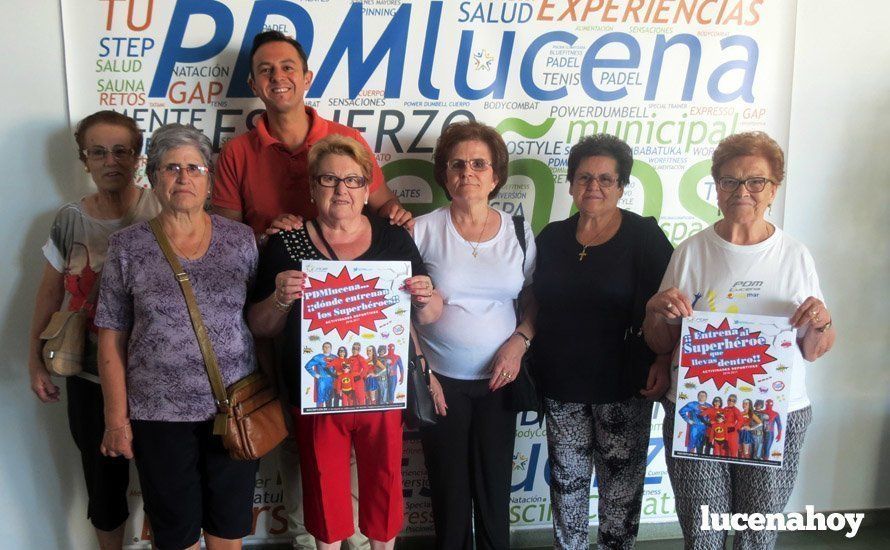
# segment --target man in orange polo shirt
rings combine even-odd
[[[251,57],[251,75],[249,83],[254,93],[264,104],[267,112],[257,119],[254,129],[229,141],[220,153],[212,199],[215,213],[249,224],[260,239],[275,220],[288,213],[310,219],[317,215],[309,194],[308,150],[317,141],[330,134],[339,134],[354,138],[367,147],[373,160],[375,155],[357,130],[320,117],[314,109],[304,104],[304,95],[311,84],[313,73],[308,70],[306,54],[299,42],[276,31],[267,31],[255,36]],[[371,213],[390,219],[393,224],[406,225],[412,217],[385,184],[382,172],[375,159],[368,206]]]
[[[374,155],[358,131],[321,117],[315,110],[304,104],[304,95],[311,84],[313,73],[309,71],[307,55],[299,42],[277,31],[266,31],[254,37],[251,55],[251,74],[249,83],[254,93],[264,104],[266,112],[256,120],[254,129],[231,140],[224,147],[218,160],[212,202],[215,213],[251,225],[261,246],[275,221],[278,227],[293,227],[295,215],[307,219],[315,218],[316,212],[309,195],[308,150],[317,141],[330,134],[339,134],[354,138],[367,147],[373,160]],[[291,529],[295,532],[294,548],[315,548],[315,542],[303,526],[302,493],[296,447],[290,440],[282,446],[280,468],[285,484],[285,500]],[[391,223],[410,226],[412,216],[385,185],[383,174],[375,159],[368,206],[371,213],[390,219]],[[369,548],[369,542],[356,527],[356,533],[347,540],[350,548]],[[262,364],[269,362],[270,347],[260,342],[256,348]],[[357,496],[353,495],[355,512]]]

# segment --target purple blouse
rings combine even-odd
[[[158,421],[203,421],[212,417],[216,410],[203,360],[180,287],[147,222],[142,222],[111,235],[102,275],[95,326],[129,333],[126,372],[129,415],[132,419]],[[248,226],[213,214],[211,242],[205,255],[196,260],[179,259],[192,283],[198,304],[215,352],[226,387],[256,370],[253,342],[244,318],[244,308],[248,289],[256,273],[258,255],[254,236]]]

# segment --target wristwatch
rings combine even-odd
[[[530,347],[531,343],[531,339],[526,335],[522,332],[517,330],[510,336],[520,336],[523,340],[525,345],[526,351],[528,351]]]

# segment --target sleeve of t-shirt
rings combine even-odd
[[[406,229],[396,226],[390,226],[386,226],[391,233],[390,237],[391,239],[393,253],[391,257],[411,261],[412,275],[429,275],[420,253],[416,245]]]
[[[673,248],[670,242],[654,218],[644,218],[644,247],[642,258],[641,289],[647,301],[653,295],[658,291],[663,280],[673,252]]]
[[[129,279],[127,275],[127,263],[126,256],[127,244],[118,235],[113,235],[110,239],[106,259],[101,274],[100,287],[94,324],[98,327],[120,331],[127,332],[131,329],[133,322],[133,302]]]
[[[216,174],[212,192],[212,204],[217,207],[243,212],[244,208],[241,193],[242,184],[236,160],[236,149],[230,141],[224,147],[218,158],[216,169]]]
[[[280,234],[276,234],[271,236],[259,254],[255,280],[250,296],[249,300],[254,303],[261,302],[270,296],[275,290],[275,277],[282,269],[282,259],[286,253],[284,242]]]
[[[67,205],[59,210],[55,217],[51,227],[49,236],[42,249],[45,258],[56,271],[60,272],[64,272],[71,249],[73,245],[74,235],[74,219],[77,210]]]
[[[372,165],[372,181],[368,191],[372,193],[385,183],[384,176],[380,167],[376,159],[376,155],[359,131],[353,129],[354,133],[352,137],[365,147],[369,153]]]
[[[524,226],[525,238],[526,244],[525,263],[523,267],[524,279],[523,287],[533,284],[533,277],[535,269],[537,254],[537,247],[534,234],[530,225],[526,220]]]
[[[248,266],[248,287],[252,289],[253,283],[256,279],[258,268],[259,255],[256,240],[252,233],[248,231],[245,237],[243,244],[244,255]]]
[[[815,264],[815,262],[808,250],[805,250],[805,263],[807,267],[807,278],[806,278],[809,291],[809,295],[814,297],[824,302],[825,302]]]
[[[803,261],[806,270],[805,283],[806,288],[798,295],[802,298],[801,302],[795,305],[797,308],[807,297],[811,296],[825,302],[821,288],[818,275],[815,266],[815,262],[808,250],[804,247],[803,254]],[[798,329],[797,339],[803,338],[809,330],[809,325]]]

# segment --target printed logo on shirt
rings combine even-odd
[[[744,281],[735,281],[727,294],[727,298],[736,300],[751,299],[759,297],[764,283],[758,280]]]
[[[701,309],[705,311],[716,312],[718,311],[718,292],[709,288],[708,290],[703,292],[701,291],[695,292],[693,296],[692,307],[695,308],[697,303],[704,297],[707,304],[707,309]],[[724,313],[739,313],[739,306],[733,303],[724,308]],[[727,298],[731,300],[733,297],[733,292],[727,293]],[[723,306],[721,303],[721,309]]]

